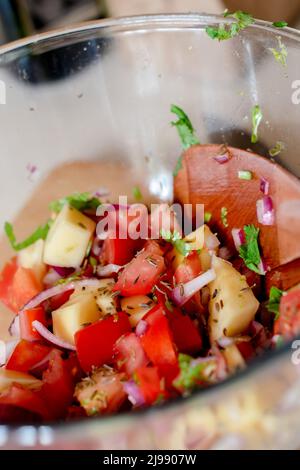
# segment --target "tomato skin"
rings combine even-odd
[[[296,336],[300,334],[300,289],[297,289],[286,294],[281,297],[280,305],[279,310],[279,318],[275,321],[274,326],[274,334],[282,335],[289,340]]]
[[[124,269],[119,276],[118,280],[113,289],[115,291],[120,291],[120,294],[124,296],[143,295],[149,294],[162,273],[165,269],[164,257],[158,253],[159,248],[152,244],[148,244],[143,251],[136,256]]]
[[[50,355],[48,367],[44,373],[42,378],[43,382],[42,388],[39,393],[42,400],[46,403],[52,418],[53,419],[59,419],[63,418],[67,415],[68,407],[72,404],[75,385],[75,381],[77,373],[76,366],[74,369],[74,362],[73,358],[65,359],[62,358],[63,352],[56,349],[53,349]]]
[[[172,383],[173,380],[179,372],[178,366],[177,353],[175,348],[171,331],[168,320],[162,307],[158,305],[153,308],[143,319],[149,325],[145,332],[140,338],[141,343],[147,356],[155,367],[157,366],[161,377],[165,378],[168,385]]]
[[[116,264],[122,266],[130,262],[136,253],[141,247],[141,240],[133,240],[129,238],[125,239],[118,239],[108,238],[104,241],[103,245],[100,258],[102,263],[107,264]]]
[[[145,400],[145,404],[150,405],[154,403],[160,398],[167,398],[167,393],[162,387],[161,378],[157,367],[142,367],[137,369],[134,375],[135,380]]]
[[[193,251],[184,260],[176,269],[174,275],[176,284],[183,284],[188,282],[200,275],[202,271],[201,261],[197,252]],[[203,305],[202,307],[200,292],[197,292],[184,306],[184,310],[191,313],[197,311],[203,312]]]
[[[173,335],[174,341],[177,347],[179,352],[186,354],[193,355],[200,352],[203,346],[202,337],[199,330],[196,326],[192,320],[188,315],[183,315],[178,309],[177,311],[174,307],[173,312],[167,312],[168,317],[171,330]]]
[[[254,357],[254,349],[251,343],[251,342],[244,341],[242,342],[236,343],[236,345],[239,351],[245,360],[246,362],[250,360]]]
[[[7,369],[22,372],[29,372],[32,368],[46,357],[51,352],[52,348],[48,346],[35,342],[30,342],[23,339],[17,344],[14,350],[9,359],[5,367]]]
[[[5,405],[11,407],[15,407],[20,410],[20,409],[35,414],[35,421],[37,416],[41,418],[42,420],[47,421],[51,419],[51,416],[48,410],[48,403],[45,403],[43,399],[39,396],[39,392],[37,392],[24,388],[18,384],[13,384],[7,391],[0,395],[0,407],[4,407]]]
[[[118,370],[123,371],[129,376],[130,376],[134,373],[136,369],[146,366],[149,362],[149,359],[147,358],[140,341],[135,333],[128,333],[119,339],[116,344],[114,349],[115,351],[115,356],[114,360],[117,366]]]
[[[43,307],[38,307],[31,309],[19,312],[20,326],[21,338],[28,341],[38,341],[43,339],[38,332],[32,327],[32,322],[36,320],[40,322],[45,326],[47,325],[45,311]]]
[[[12,295],[12,287],[14,276],[18,268],[17,263],[17,259],[13,258],[5,265],[0,275],[0,300],[11,310],[15,311]]]
[[[78,331],[75,335],[75,343],[80,364],[83,370],[88,374],[92,369],[92,367],[99,367],[105,364],[112,364],[113,360],[114,348],[116,341],[123,335],[131,331],[131,328],[128,317],[124,312],[120,312],[115,315],[108,316]]]
[[[64,292],[55,296],[51,298],[49,302],[51,312],[58,309],[67,302],[72,294],[73,294],[74,290],[70,290],[65,292]]]

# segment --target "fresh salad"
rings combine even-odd
[[[110,212],[98,194],[76,193],[51,203],[48,221],[23,242],[17,242],[11,223],[5,223],[5,231],[16,255],[4,266],[0,278],[0,299],[15,315],[10,327],[11,341],[0,341],[0,422],[45,422],[104,415],[153,406],[210,386],[245,368],[249,362],[266,350],[278,347],[282,341],[291,339],[300,332],[300,288],[283,291],[274,285],[266,292],[264,278],[268,269],[264,262],[259,239],[259,225],[250,224],[232,230],[234,249],[222,244],[222,238],[213,229],[215,215],[204,212],[202,224],[185,234],[171,206],[165,203],[157,205],[153,211],[142,204],[142,191],[136,187],[133,192],[139,204],[120,205],[114,203]],[[177,128],[185,149],[199,144],[190,121],[180,108],[173,106],[172,110],[179,118],[174,124]],[[244,180],[252,179],[251,172],[241,167],[238,177]],[[139,237],[133,237],[133,229],[145,223],[147,228]],[[114,222],[115,233],[102,226],[105,217]],[[219,216],[226,228],[228,211],[225,207]],[[265,179],[257,189],[267,195],[268,183]],[[272,208],[268,207],[264,214],[267,226],[272,216]],[[182,158],[174,171],[175,181],[180,172]],[[228,163],[221,154],[215,165]]]

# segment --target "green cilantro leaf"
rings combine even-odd
[[[182,392],[191,392],[200,386],[208,382],[208,376],[204,373],[207,369],[209,367],[215,368],[215,364],[214,359],[207,358],[207,362],[195,363],[193,366],[192,361],[196,361],[191,356],[184,354],[180,353],[178,357],[180,372],[179,376],[175,380],[173,384],[176,388]]]
[[[172,232],[161,229],[160,233],[162,238],[173,245],[177,251],[185,257],[190,253],[191,249],[191,248],[188,243],[184,241],[181,236],[178,232]]]
[[[273,22],[272,25],[277,28],[283,28],[289,25],[288,24],[286,21],[275,21],[277,22]]]
[[[205,212],[204,215],[204,221],[205,223],[209,223],[210,222],[212,218],[212,214],[209,212]]]
[[[139,187],[138,186],[134,186],[132,192],[133,192],[133,196],[136,201],[141,201],[143,198],[142,193]]]
[[[49,231],[52,221],[49,220],[45,225],[37,228],[36,231],[23,241],[18,243],[16,240],[16,238],[13,227],[9,222],[5,222],[4,230],[9,240],[12,247],[15,251],[19,251],[24,249],[30,246],[40,239],[45,240]]]
[[[277,37],[279,47],[277,48],[279,49],[273,48],[269,48],[269,49],[272,53],[276,61],[283,66],[286,67],[287,63],[287,59],[288,53],[286,46],[282,43],[280,36]]]
[[[98,198],[92,196],[87,191],[83,193],[75,193],[71,195],[55,201],[51,202],[49,206],[50,210],[58,214],[67,203],[72,207],[80,211],[89,210],[96,211],[101,202]]]
[[[285,148],[285,144],[283,142],[279,141],[277,141],[274,147],[269,150],[269,155],[272,157],[274,157],[280,154]]]
[[[189,118],[182,109],[175,105],[171,105],[171,112],[178,116],[178,120],[171,123],[172,125],[176,127],[180,138],[182,143],[182,145],[185,150],[192,146],[200,143],[199,139],[195,135],[193,126]]]
[[[279,309],[281,298],[284,294],[284,291],[281,290],[276,287],[272,286],[270,290],[269,300],[267,306],[268,311],[274,313],[275,315],[275,319],[276,321],[279,317]]]
[[[228,209],[226,207],[222,207],[221,210],[221,219],[224,227],[227,228],[229,226],[227,218],[228,214]]]
[[[229,17],[235,20],[231,23],[220,24],[218,27],[214,27],[208,26],[206,29],[206,34],[213,39],[218,39],[219,41],[226,40],[230,39],[238,35],[241,31],[249,26],[254,23],[254,18],[250,14],[240,11],[240,10],[233,13],[230,13],[227,9],[224,13],[224,18]]]
[[[261,257],[259,248],[258,244],[259,228],[257,228],[253,225],[248,225],[244,227],[244,231],[246,240],[246,243],[241,246],[239,252],[240,256],[244,261],[245,265],[251,270],[261,275],[261,271],[258,267],[261,261]]]
[[[253,143],[257,143],[258,141],[258,129],[263,117],[263,115],[261,109],[259,105],[255,105],[252,109],[252,131],[251,142]]]

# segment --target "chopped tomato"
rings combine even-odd
[[[16,258],[15,258],[6,265],[0,276],[0,299],[12,310],[17,313],[24,305],[41,291],[42,287],[40,283],[36,278],[33,270],[17,266]]]
[[[134,377],[135,381],[139,388],[147,405],[151,405],[156,402],[161,398],[166,398],[167,394],[160,376],[159,372],[157,367],[141,367],[135,372]]]
[[[20,312],[19,316],[20,322],[20,326],[21,338],[28,341],[37,341],[42,339],[40,335],[32,326],[32,322],[36,320],[40,322],[46,326],[46,317],[44,308],[40,306],[32,309],[25,310]]]
[[[291,291],[287,294],[281,297],[279,312],[279,318],[275,321],[274,326],[274,333],[276,334],[283,335],[287,339],[291,339],[296,336],[300,334],[300,289],[296,289],[298,290]]]
[[[174,274],[176,284],[183,284],[188,282],[200,275],[202,271],[201,262],[198,253],[195,251],[189,254],[177,268]],[[193,312],[198,311],[203,312],[203,305],[202,307],[200,292],[197,292],[185,305],[184,309],[188,312]]]
[[[114,287],[113,291],[120,291],[120,294],[124,296],[143,295],[149,294],[162,273],[165,269],[164,257],[158,253],[160,249],[157,243],[148,243],[143,251],[138,254],[124,269],[121,273]]]
[[[14,405],[9,404],[1,403],[1,395],[0,398],[0,422],[4,424],[4,423],[15,424],[20,423],[24,424],[25,423],[35,423],[41,421],[41,417],[36,413],[26,410]]]
[[[39,393],[25,388],[18,384],[13,384],[7,391],[3,392],[0,396],[0,407],[8,406],[15,407],[19,409],[25,410],[39,417],[43,420],[49,420],[51,416],[48,410],[49,403],[45,403],[43,399],[40,397]]]
[[[0,300],[11,310],[15,311],[15,307],[13,302],[12,293],[11,291],[14,277],[16,272],[18,268],[17,264],[17,260],[18,259],[14,258],[5,265],[3,270],[0,275]]]
[[[239,351],[245,360],[247,361],[253,358],[254,354],[254,349],[250,341],[244,341],[242,342],[236,343],[236,345]]]
[[[48,346],[35,342],[30,342],[23,339],[18,343],[9,359],[6,365],[6,369],[13,370],[21,372],[28,372],[35,366],[45,358],[51,352],[52,348]]]
[[[50,299],[49,303],[50,305],[50,310],[53,311],[58,309],[67,302],[74,291],[75,290],[70,290],[59,294],[58,294]]]
[[[193,355],[199,352],[202,348],[202,338],[199,330],[189,316],[182,314],[179,310],[174,308],[172,312],[167,312],[167,314],[169,321],[174,340],[179,352],[182,353]]]
[[[47,370],[42,375],[43,385],[41,390],[39,393],[42,399],[45,401],[53,419],[59,419],[63,418],[67,415],[68,407],[72,404],[75,381],[78,371],[76,367],[74,367],[74,362],[73,357],[67,359],[63,359],[63,353],[54,348],[50,355],[49,362]]]
[[[147,358],[142,346],[140,340],[135,333],[129,333],[120,338],[117,342],[115,346],[115,360],[118,370],[126,372],[130,377],[134,372],[134,371],[140,367],[146,366],[149,361]]]
[[[141,342],[146,354],[154,366],[158,367],[160,374],[166,378],[168,383],[171,383],[178,373],[178,366],[177,353],[175,348],[169,323],[162,307],[160,306],[155,306],[143,319],[147,324],[148,326],[145,332],[140,338]]]
[[[121,312],[114,315],[106,317],[78,331],[75,335],[75,342],[79,360],[82,368],[87,373],[91,371],[93,367],[99,367],[105,364],[111,364],[113,361],[114,346],[117,340],[123,335],[131,331],[131,328],[128,317],[125,313]]]

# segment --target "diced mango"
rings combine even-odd
[[[93,323],[100,319],[101,313],[95,299],[93,293],[85,292],[80,294],[72,295],[67,303],[58,309],[52,312],[53,326],[53,331],[55,335],[71,344],[74,344],[74,334],[87,324]]]
[[[22,267],[32,269],[38,281],[41,282],[46,272],[46,266],[43,260],[44,247],[45,241],[40,239],[28,247],[22,250],[18,254],[18,265]]]
[[[224,337],[231,337],[243,333],[253,319],[259,307],[259,303],[246,281],[245,275],[243,276],[228,262],[218,257],[214,256],[212,260],[212,267],[216,273],[216,279],[209,284],[210,295],[209,310],[209,323],[210,337],[212,342],[216,341]]]
[[[44,261],[46,264],[63,267],[71,267],[76,268],[81,265],[85,257],[89,243],[96,226],[95,222],[90,219],[77,210],[66,204],[55,220],[46,238],[44,252]]]
[[[112,289],[115,283],[114,279],[110,278],[106,278],[108,279],[103,279],[99,280],[98,285],[95,289],[95,287],[90,288],[90,287],[84,289],[84,291],[92,294],[98,306],[101,316],[108,314],[113,314],[117,313],[117,303],[116,299],[112,294]],[[76,295],[83,293],[84,292],[80,290],[74,292],[70,298],[75,298]]]
[[[121,307],[122,311],[130,315],[129,320],[132,327],[135,327],[138,323],[154,305],[154,302],[147,296],[141,295],[131,296],[132,297],[123,298],[121,301]]]

